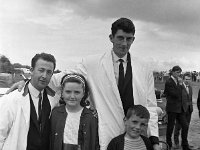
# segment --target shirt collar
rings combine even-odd
[[[114,62],[118,62],[119,59],[123,59],[125,63],[126,61],[127,63],[127,53],[124,57],[120,58],[115,54],[113,50],[112,49],[112,54]]]
[[[171,76],[171,77],[174,81],[177,85],[177,79],[175,77]]]
[[[183,83],[185,87],[188,87],[190,85],[186,85],[184,81]]]
[[[40,91],[37,90],[31,83],[31,81],[28,85],[29,90],[31,95],[35,97],[38,97],[40,92]],[[43,95],[43,90],[41,92]]]

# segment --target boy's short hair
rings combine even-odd
[[[141,105],[135,105],[131,107],[130,107],[127,112],[126,117],[128,119],[133,115],[135,115],[141,118],[148,119],[150,119],[150,114],[146,107],[145,107]]]

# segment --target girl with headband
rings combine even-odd
[[[86,99],[88,98],[89,92],[88,85],[85,79],[82,75],[78,74],[66,74],[61,81],[61,102],[66,104],[60,106],[53,109],[51,117],[51,141],[50,150],[99,150],[100,148],[99,144],[98,127],[98,118],[94,115],[90,109],[86,108]]]

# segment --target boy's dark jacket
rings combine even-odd
[[[108,146],[107,150],[124,150],[124,140],[125,134],[126,133],[122,134],[112,139]],[[143,140],[146,146],[147,150],[153,150],[153,147],[149,139],[146,137],[142,135],[141,136],[141,137]]]
[[[80,120],[78,135],[78,144],[81,146],[81,150],[99,150],[100,148],[99,144],[98,129],[98,119],[92,113],[92,111],[86,108],[84,108],[81,115]],[[61,106],[54,108],[52,112],[51,121],[51,125],[50,150],[62,150],[63,146],[63,136],[67,114],[66,110],[65,105],[61,105]]]

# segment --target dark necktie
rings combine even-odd
[[[121,96],[122,96],[122,92],[124,83],[124,69],[123,64],[124,60],[123,59],[119,59],[120,64],[119,65],[119,73],[118,86],[119,91],[120,95]]]
[[[39,96],[38,107],[38,118],[39,124],[41,124],[42,110],[42,93],[40,91],[38,98]]]

